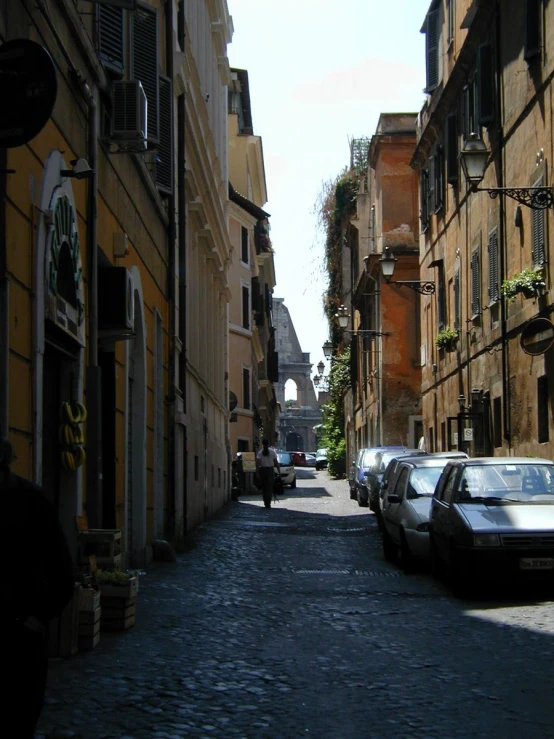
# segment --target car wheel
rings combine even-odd
[[[355,500],[357,497],[356,491],[355,488],[350,487],[350,498],[351,500]]]
[[[295,489],[296,487],[296,476],[293,481],[290,485],[291,489]]]
[[[414,571],[414,561],[408,545],[404,531],[400,529],[400,553],[401,565],[406,575]]]
[[[385,526],[383,526],[382,534],[382,538],[383,552],[385,560],[392,562],[396,560],[397,556],[397,547],[396,545],[388,533]]]
[[[361,498],[359,490],[357,492],[357,498],[358,506],[361,507],[368,507],[368,503]]]

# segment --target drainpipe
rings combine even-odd
[[[0,317],[0,433],[8,434],[8,359],[9,351],[8,342],[9,336],[8,283],[6,273],[7,269],[6,242],[6,205],[7,189],[6,185],[7,171],[7,150],[2,148],[0,152]]]
[[[186,152],[185,148],[186,136],[186,96],[184,92],[178,97],[177,106],[178,135],[177,148],[177,162],[178,212],[179,216],[178,227],[178,241],[179,245],[178,258],[179,321],[179,336],[181,347],[178,370],[178,379],[183,405],[183,413],[187,414],[187,393],[186,374],[187,352],[187,272],[186,249],[186,212],[185,179]],[[188,531],[187,508],[188,492],[187,487],[188,465],[187,430],[185,425],[184,432],[183,467],[183,483],[182,487],[183,503],[183,532]],[[185,0],[181,0],[181,22],[178,28],[178,38],[181,49],[185,51],[186,40],[184,19],[185,13]]]
[[[502,379],[503,414],[503,436],[508,448],[508,454],[510,454],[512,445],[511,430],[510,407],[509,364],[507,330],[507,316],[506,301],[503,297],[500,304],[501,315]],[[500,4],[497,0],[495,13],[496,37],[496,66],[499,73],[499,83],[497,87],[497,97],[496,104],[498,119],[498,187],[504,187],[503,158],[503,147],[504,139],[502,122],[501,118],[502,108],[501,80],[503,79],[502,72],[502,62],[500,45],[501,37],[501,27]],[[505,198],[499,197],[499,228],[500,258],[499,262],[500,270],[500,285],[506,277],[505,213]]]

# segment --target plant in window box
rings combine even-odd
[[[539,297],[546,286],[542,269],[537,271],[528,267],[523,270],[504,280],[501,287],[501,292],[506,298],[508,302],[513,302],[520,292],[526,298]]]
[[[452,351],[458,338],[458,332],[450,327],[446,327],[441,329],[435,337],[435,344],[438,349],[444,349],[447,351]]]

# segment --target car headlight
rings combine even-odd
[[[425,522],[420,524],[416,527],[416,531],[421,532],[428,532],[430,527],[429,522]]]
[[[475,534],[473,538],[473,542],[475,547],[481,547],[500,546],[500,539],[498,534]]]

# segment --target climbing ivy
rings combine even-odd
[[[336,477],[342,477],[346,471],[346,444],[344,436],[344,411],[343,402],[344,396],[350,386],[350,348],[348,345],[341,353],[333,355],[329,377],[329,400],[323,407],[323,422],[322,445],[327,448],[328,468],[330,474]]]

